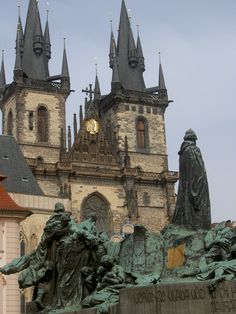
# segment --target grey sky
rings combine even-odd
[[[169,169],[178,171],[178,152],[185,130],[191,127],[195,130],[199,138],[198,145],[201,149],[206,165],[211,195],[213,221],[228,219],[236,220],[234,201],[236,169],[234,164],[236,157],[235,139],[236,129],[235,87],[236,75],[236,0],[126,0],[127,7],[130,11],[134,34],[136,34],[136,24],[140,24],[140,32],[146,63],[145,79],[147,87],[157,85],[158,73],[158,51],[162,52],[162,63],[169,95],[174,101],[166,111],[166,125],[169,159]],[[50,9],[49,18],[53,55],[50,65],[51,74],[60,73],[62,56],[63,37],[67,37],[67,51],[71,77],[72,88],[77,91],[70,96],[67,105],[67,121],[71,124],[73,112],[78,113],[79,105],[83,103],[84,96],[80,91],[90,83],[94,83],[95,73],[94,63],[98,63],[98,72],[102,93],[107,93],[110,89],[111,72],[108,65],[108,56],[110,32],[110,25],[109,20],[113,19],[113,28],[115,34],[118,27],[121,0],[40,0],[39,3],[43,25],[45,24],[47,1]],[[28,4],[28,0],[14,0],[2,1],[0,15],[0,49],[5,49],[5,64],[8,83],[12,80],[12,71],[14,63],[14,52],[17,16],[17,5],[21,4],[21,17],[24,24]]]

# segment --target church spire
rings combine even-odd
[[[48,15],[49,11],[47,9],[47,19],[45,27],[44,36],[45,49],[46,57],[48,61],[51,59],[51,48],[50,33],[49,28]]]
[[[0,77],[0,89],[4,89],[6,84],[5,68],[4,61],[4,50],[2,50],[2,60],[1,64]]]
[[[124,0],[122,0],[119,28],[117,47],[117,61],[120,81],[122,85],[125,89],[137,91],[145,91],[145,85],[142,72],[138,66],[137,50],[135,44],[132,30],[130,21]]]
[[[24,36],[24,46],[22,64],[22,68],[24,72],[28,77],[32,79],[43,80],[47,80],[48,76],[48,65],[45,56],[44,45],[44,41],[41,24],[40,16],[37,3],[37,0],[29,0],[29,4],[26,22]]]
[[[67,57],[66,51],[65,38],[64,39],[64,46],[63,57],[62,66],[61,77],[64,78],[69,78],[69,71]]]

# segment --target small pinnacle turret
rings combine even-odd
[[[77,135],[78,131],[77,122],[77,116],[75,112],[74,115],[73,123],[74,131],[74,142],[75,140],[75,139]]]
[[[16,76],[16,71],[22,71],[22,63],[21,48],[20,31],[20,29],[18,29],[18,33],[16,47],[16,54],[15,63],[14,72],[14,76]]]
[[[132,69],[136,68],[138,64],[138,60],[137,51],[136,47],[132,30],[131,26],[131,22],[130,24],[129,38],[128,43],[128,60],[129,64]]]
[[[60,160],[64,159],[66,154],[66,140],[64,135],[64,131],[63,128],[61,128],[60,133]]]
[[[80,118],[80,130],[82,128],[83,118],[83,112],[82,105],[80,105],[79,120]]]
[[[140,38],[139,34],[138,33],[137,44],[137,55],[140,67],[143,72],[145,71],[145,64],[143,52]]]
[[[69,78],[69,71],[67,58],[66,49],[65,42],[65,38],[64,40],[64,44],[63,57],[62,66],[61,77],[64,78]]]
[[[114,61],[112,75],[112,79],[111,86],[113,91],[120,88],[122,86],[119,78],[119,74],[117,60],[115,52],[115,48],[113,45],[114,57]]]
[[[1,64],[0,77],[0,89],[4,89],[6,85],[6,79],[5,72],[4,57],[4,51],[2,51],[2,60]]]
[[[113,68],[114,63],[114,59],[116,55],[116,44],[113,32],[113,30],[111,30],[110,45],[109,61],[109,64],[110,68]]]
[[[72,145],[70,144],[72,144],[71,133],[71,128],[72,127],[68,126],[68,150],[70,150]]]
[[[46,57],[48,61],[51,59],[51,45],[50,36],[49,27],[48,16],[47,14],[47,19],[45,27],[44,35],[45,51]],[[47,13],[48,15],[48,10]]]
[[[95,83],[94,94],[94,99],[95,101],[99,101],[101,98],[101,93],[99,81],[97,73],[97,70],[96,73]]]
[[[20,7],[18,7],[19,9],[19,14],[17,26],[16,44],[16,50],[19,49],[20,49],[20,54],[22,59],[24,47],[24,36],[22,24],[20,14]],[[17,48],[17,46],[19,43],[19,48]],[[16,52],[17,54],[17,51]]]
[[[158,88],[159,98],[166,99],[168,98],[167,90],[166,88],[164,76],[161,61],[159,64],[159,84]]]
[[[35,22],[33,37],[33,49],[35,53],[38,57],[42,55],[44,50],[44,46],[43,35],[41,23],[38,7],[38,4],[37,6],[37,10]]]
[[[159,67],[159,89],[164,90],[166,90],[166,88],[164,76],[162,66],[160,62]]]

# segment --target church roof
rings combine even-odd
[[[130,21],[127,10],[124,0],[122,0],[118,37],[116,52],[117,56],[117,64],[119,75],[120,82],[123,87],[127,90],[138,91],[145,92],[145,84],[143,76],[143,71],[141,67],[140,61],[138,58],[138,52],[135,43]],[[113,40],[111,36],[111,44],[110,51],[112,46]]]
[[[45,52],[43,51],[37,55],[34,50],[35,46],[36,47],[43,50],[43,36],[41,22],[37,2],[34,0],[30,0],[28,10],[25,28],[24,35],[24,49],[22,63],[22,68],[25,73],[29,78],[42,80],[46,80],[48,75],[47,63],[46,61]]]
[[[25,194],[36,195],[43,195],[43,193],[37,182],[22,153],[14,137],[4,135],[0,135],[0,173],[1,173],[7,176],[7,179],[3,181],[3,185],[8,192]]]

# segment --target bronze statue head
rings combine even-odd
[[[184,138],[184,140],[195,141],[197,140],[197,136],[195,132],[191,129],[190,129],[186,131]]]
[[[54,212],[58,213],[65,212],[65,208],[63,204],[59,202],[55,204],[55,207]]]

